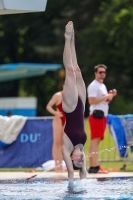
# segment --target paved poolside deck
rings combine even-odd
[[[28,178],[32,176],[37,175],[36,177],[31,180],[36,180],[48,178],[55,178],[59,179],[57,178],[66,179],[67,177],[67,172],[60,173],[52,172],[34,172],[30,173],[24,172],[0,172],[0,181],[5,180],[26,180]],[[133,177],[133,172],[111,172],[107,174],[87,174],[87,178],[112,178],[117,177],[115,178],[120,177]],[[79,176],[78,172],[75,172],[74,177],[75,178],[79,178]]]

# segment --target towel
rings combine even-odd
[[[123,125],[120,117],[116,115],[111,115],[110,113],[107,117],[107,123],[109,126],[110,132],[112,136],[114,139],[118,152],[120,157],[126,157],[128,156],[127,151],[127,143],[126,139]]]
[[[19,134],[21,130],[25,124],[25,123],[27,119],[27,117],[20,116],[16,115],[10,116],[12,117],[2,116],[0,114],[0,147],[5,147],[14,142],[17,138],[17,137]]]

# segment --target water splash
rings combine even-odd
[[[90,155],[86,156],[86,158],[90,157],[95,154],[100,154],[106,152],[107,152],[111,153],[112,151],[121,150],[124,148],[127,148],[128,149],[133,146],[133,144],[126,146],[120,146],[118,150],[116,146],[110,148],[106,148],[101,150],[98,152],[92,152],[88,154]]]
[[[133,179],[131,178],[115,178],[113,179],[109,178],[104,180],[90,179],[82,180],[76,179],[75,182],[75,187],[74,191],[68,191],[67,187],[68,183],[67,181],[63,181],[55,183],[51,180],[49,179],[45,181],[41,182],[28,183],[6,184],[0,184],[0,199],[5,200],[59,200],[95,200],[103,200],[124,199],[128,199],[133,200]]]

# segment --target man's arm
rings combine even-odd
[[[88,101],[90,105],[97,104],[98,104],[103,101],[110,100],[112,100],[113,96],[113,94],[107,94],[101,97],[97,98],[97,96],[98,88],[96,87],[89,86],[88,89]]]
[[[97,104],[103,101],[105,101],[110,98],[108,96],[110,95],[106,95],[104,96],[103,96],[99,98],[94,97],[90,97],[89,96],[88,101],[90,105]]]

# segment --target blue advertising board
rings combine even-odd
[[[5,148],[0,147],[0,168],[32,168],[41,167],[43,163],[49,160],[53,159],[52,156],[52,145],[53,141],[52,118],[48,119],[39,119],[33,118],[35,119],[27,119],[27,120],[23,128],[17,138],[17,140]]]

